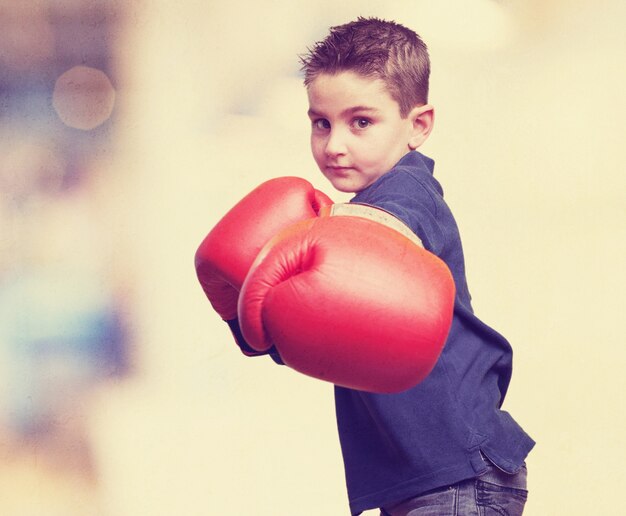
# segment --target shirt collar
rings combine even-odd
[[[425,168],[432,174],[434,173],[434,160],[426,156],[418,151],[410,151],[401,158],[394,168],[401,166],[407,166]]]

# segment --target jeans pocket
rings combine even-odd
[[[476,498],[480,516],[518,516],[522,515],[528,494],[526,481],[527,473],[525,465],[516,474],[509,474],[502,471],[491,464],[489,471],[477,479],[476,484]]]

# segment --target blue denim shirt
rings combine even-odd
[[[512,374],[512,348],[505,338],[478,319],[473,311],[466,279],[463,251],[456,222],[443,197],[443,190],[433,175],[434,161],[413,150],[403,157],[394,168],[355,196],[351,201],[379,207],[397,216],[419,236],[426,249],[440,257],[450,268],[456,284],[456,295],[453,321],[447,342],[432,373],[418,386],[398,394],[377,394],[335,387],[336,412],[351,511],[355,514],[477,476],[487,469],[481,452],[505,472],[517,472],[535,443],[505,410],[501,409]]]

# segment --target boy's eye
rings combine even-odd
[[[330,129],[330,123],[328,120],[324,119],[317,119],[312,122],[312,124],[314,129],[322,130],[326,130]]]
[[[365,118],[356,118],[353,122],[353,126],[359,129],[364,129],[370,126],[371,125],[371,121],[369,119]]]

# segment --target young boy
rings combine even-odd
[[[455,220],[443,198],[443,190],[433,175],[434,161],[415,150],[429,137],[435,113],[427,98],[430,65],[426,46],[414,32],[398,24],[377,19],[361,19],[335,28],[302,59],[312,124],[311,147],[317,165],[337,190],[356,193],[352,201],[379,207],[397,216],[416,233],[427,249],[445,261],[453,275],[457,291],[452,325],[446,345],[431,375],[418,386],[398,394],[376,394],[335,387],[336,410],[351,511],[355,514],[379,507],[382,515],[521,515],[527,497],[525,458],[535,443],[501,407],[512,374],[512,351],[508,342],[474,315],[466,282],[462,246]]]

